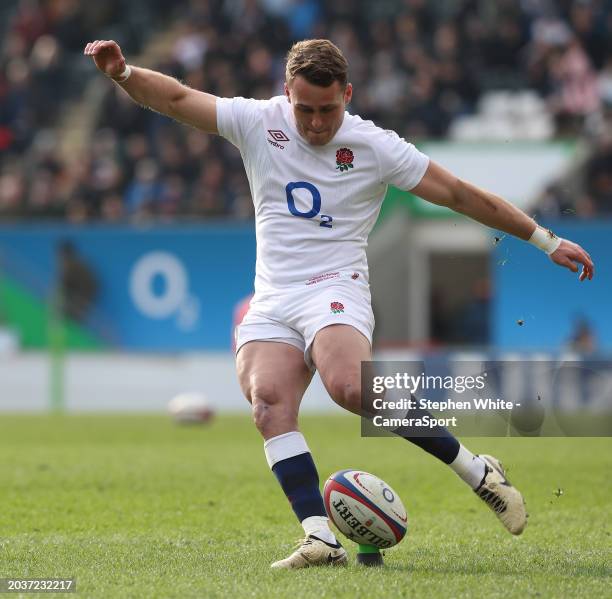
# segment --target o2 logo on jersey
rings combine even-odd
[[[296,217],[311,219],[319,215],[321,208],[321,195],[318,189],[311,183],[302,181],[298,182],[291,182],[286,185],[286,195],[289,212]],[[295,198],[293,192],[297,189],[306,189],[311,195],[312,206],[310,210],[305,212],[300,211],[296,205]],[[332,228],[333,217],[321,213],[319,226],[327,228]]]

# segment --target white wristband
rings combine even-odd
[[[556,236],[552,231],[539,226],[537,226],[534,232],[528,241],[549,255],[556,251],[561,243],[562,239]]]
[[[130,65],[126,64],[125,68],[121,74],[116,77],[111,77],[115,82],[121,83],[125,82],[130,77],[131,73],[131,69]]]

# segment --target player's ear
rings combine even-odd
[[[344,100],[345,104],[349,104],[352,98],[352,93],[353,91],[352,84],[348,82],[344,92]]]
[[[284,92],[286,96],[289,103],[291,103],[290,92],[289,88],[287,83],[285,81],[284,86]]]

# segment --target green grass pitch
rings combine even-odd
[[[303,416],[301,423],[323,479],[336,470],[351,467],[371,471],[386,480],[401,496],[409,513],[409,531],[402,544],[386,552],[384,569],[366,569],[355,564],[356,545],[344,540],[352,558],[349,568],[319,568],[297,571],[271,571],[268,564],[287,555],[302,532],[264,459],[261,439],[247,416],[221,416],[209,427],[178,427],[161,415],[65,416],[1,415],[0,426],[0,577],[77,577],[77,596],[106,598],[227,597],[527,597],[610,597],[612,569],[612,440],[604,438],[486,439],[463,440],[474,452],[492,452],[509,468],[508,477],[524,492],[530,514],[529,526],[520,538],[511,537],[491,513],[448,468],[415,447],[399,439],[361,439],[358,419],[348,416]]]

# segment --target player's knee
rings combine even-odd
[[[284,433],[293,430],[297,430],[297,411],[290,406],[277,403],[271,404],[263,401],[255,400],[252,405],[252,410],[253,420],[260,433],[266,438]]]
[[[253,405],[256,403],[273,404],[277,402],[278,398],[278,391],[275,382],[266,378],[268,377],[260,377],[256,375],[250,375],[246,381],[246,385],[243,385],[243,391],[245,394],[248,401]]]
[[[260,432],[265,433],[272,424],[277,411],[273,407],[279,403],[279,399],[274,384],[253,380],[249,390],[249,399],[252,405],[252,412],[254,422]]]
[[[330,393],[335,402],[352,413],[359,414],[361,411],[361,384],[359,378],[352,377],[341,376],[332,380],[328,385]]]
[[[271,405],[264,402],[256,401],[252,403],[252,412],[253,420],[257,428],[262,434],[266,433],[271,424],[272,416],[270,411],[271,409]]]
[[[252,405],[272,405],[276,403],[275,392],[273,385],[257,383],[258,382],[253,382],[250,387],[249,392],[249,399]]]

